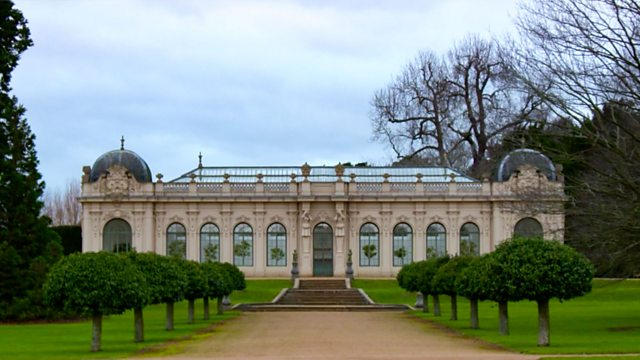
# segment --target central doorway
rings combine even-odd
[[[325,223],[321,223],[316,225],[313,231],[313,276],[333,276],[333,232],[331,226]]]

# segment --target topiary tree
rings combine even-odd
[[[506,274],[511,280],[510,284],[516,297],[537,302],[539,323],[538,346],[549,346],[550,342],[549,315],[549,299],[556,298],[562,301],[583,295],[591,291],[591,283],[594,273],[593,265],[583,256],[570,247],[555,241],[546,241],[540,238],[514,238],[499,245],[494,253],[496,261],[506,265]]]
[[[93,253],[72,254],[56,263],[51,269],[44,285],[44,299],[49,306],[66,311],[72,311],[85,316],[91,316],[93,324],[91,351],[99,351],[101,346],[102,320],[102,315],[120,314],[128,309],[141,307],[149,301],[150,291],[143,274],[132,262],[127,259],[112,253],[101,252]]]
[[[186,283],[184,296],[188,301],[188,323],[194,323],[194,317],[195,299],[203,298],[207,292],[207,280],[205,275],[201,268],[201,266],[198,262],[187,260],[183,260],[179,262],[186,277]]]
[[[489,299],[498,303],[499,321],[499,331],[501,335],[509,335],[508,306],[508,301],[519,301],[523,299],[514,291],[512,281],[507,271],[510,265],[502,260],[497,258],[495,251],[485,258],[484,268],[486,279],[484,287]]]
[[[410,292],[418,292],[420,291],[417,286],[417,274],[418,262],[414,262],[403,266],[400,270],[396,276],[397,281],[399,286],[403,289]],[[423,301],[424,303],[423,308],[423,312],[428,312],[428,296],[425,296]],[[418,294],[418,302],[419,298],[420,294]]]
[[[489,254],[478,257],[474,257],[469,263],[467,267],[462,270],[456,278],[455,285],[457,294],[468,298],[470,302],[470,327],[474,329],[479,328],[478,307],[478,302],[482,300],[488,300],[489,296],[487,291],[489,280],[489,270],[487,269],[489,258]]]
[[[209,313],[208,298],[217,299],[217,312],[219,315],[223,314],[224,309],[223,308],[222,300],[224,296],[228,296],[233,290],[233,281],[227,267],[220,263],[215,262],[207,262],[201,265],[207,284],[206,292],[204,297],[205,301],[205,305],[204,309],[205,315],[205,319],[209,319]]]
[[[174,303],[184,299],[185,291],[187,284],[187,276],[184,272],[181,263],[184,260],[179,257],[173,256],[160,256],[158,259],[158,264],[162,274],[163,279],[159,301],[165,303],[166,303],[166,330],[170,331],[174,329]]]
[[[227,270],[231,280],[231,291],[243,291],[246,287],[246,283],[244,273],[236,266],[232,264],[226,262],[222,263],[223,267]],[[230,293],[225,296],[227,300],[230,303],[229,297]]]
[[[451,320],[457,320],[457,292],[455,284],[457,278],[461,273],[469,264],[473,258],[466,256],[457,256],[441,266],[433,278],[432,285],[435,293],[445,294],[450,296],[451,304]]]
[[[444,257],[431,258],[427,260],[420,262],[416,270],[417,274],[416,283],[417,281],[417,287],[426,299],[430,295],[432,295],[434,312],[434,316],[441,316],[441,311],[439,297],[439,292],[432,286],[433,279],[439,268],[449,261],[449,256],[442,256]]]

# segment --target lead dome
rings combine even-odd
[[[89,182],[96,182],[103,174],[107,173],[109,168],[114,165],[119,165],[127,169],[130,174],[140,183],[150,182],[152,181],[152,177],[150,169],[146,162],[136,153],[121,147],[120,149],[110,151],[100,156],[92,166],[89,178]]]
[[[519,168],[524,165],[530,165],[536,168],[547,177],[548,180],[553,181],[557,180],[556,169],[552,161],[547,156],[540,152],[532,149],[525,148],[512,151],[505,156],[498,165],[496,176],[496,181],[508,181],[514,172],[518,171]]]

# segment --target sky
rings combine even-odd
[[[125,136],[125,148],[135,151],[147,161],[153,174],[162,173],[167,181],[197,167],[197,153],[202,152],[204,166],[318,165],[334,165],[340,162],[368,162],[382,166],[393,160],[391,149],[373,140],[370,121],[371,99],[375,91],[386,86],[422,49],[444,53],[468,33],[497,36],[514,31],[513,20],[517,10],[516,0],[335,1],[188,1],[16,0],[16,5],[28,19],[34,45],[24,53],[12,79],[13,92],[27,109],[26,115],[36,138],[40,169],[49,190],[63,187],[70,179],[80,179],[83,165],[90,165],[103,153],[120,147],[120,137]]]

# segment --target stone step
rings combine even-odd
[[[244,311],[289,311],[287,312],[296,311],[405,311],[410,309],[407,306],[403,305],[381,305],[377,304],[369,305],[291,305],[269,304],[243,304],[237,307],[237,308]]]

